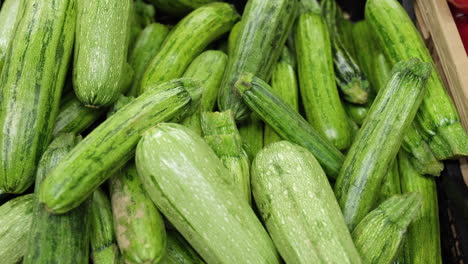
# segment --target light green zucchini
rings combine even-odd
[[[130,53],[134,48],[135,42],[143,30],[148,26],[155,21],[155,14],[156,12],[154,6],[146,3],[142,0],[134,0],[133,7],[131,17],[131,21],[130,38],[128,47]]]
[[[20,9],[20,5],[21,1],[19,0],[5,0],[1,7],[0,14],[0,72],[1,72],[8,48],[13,36],[17,19],[17,15]]]

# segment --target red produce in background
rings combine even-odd
[[[454,6],[462,12],[466,14],[468,14],[468,0],[449,0]]]
[[[460,35],[466,51],[468,56],[468,14],[463,13],[467,11],[468,11],[468,0],[448,0],[454,5],[450,5],[450,9],[455,21],[458,30]],[[455,3],[457,3],[459,7],[460,6],[465,8],[464,10],[457,7]]]

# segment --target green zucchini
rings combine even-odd
[[[429,63],[422,62],[415,58],[410,60],[400,62],[394,67],[392,76],[386,87],[379,92],[372,106],[347,155],[334,187],[336,197],[342,209],[348,227],[351,231],[367,214],[372,208],[378,198],[379,188],[388,169],[395,158],[403,140],[404,133],[413,120],[426,91],[425,85],[432,69]]]
[[[269,125],[284,139],[297,144],[311,151],[320,163],[329,177],[336,178],[344,160],[344,156],[332,143],[325,139],[295,110],[271,92],[271,87],[263,81],[249,73],[243,73],[240,77],[235,86],[245,103]]]
[[[360,128],[352,119],[348,119],[348,122],[351,129],[351,139],[353,142]]]
[[[442,264],[439,219],[438,200],[436,182],[434,178],[419,174],[412,166],[411,162],[407,153],[403,150],[399,152],[398,157],[402,193],[413,192],[419,193],[423,199],[423,203],[422,207],[418,213],[416,220],[409,226],[403,254],[405,260],[412,264]]]
[[[321,7],[317,0],[299,0],[300,4],[301,4],[299,9],[300,9],[301,12],[312,12],[316,14],[320,14],[321,12]]]
[[[130,28],[132,17],[133,0],[125,0],[109,2],[104,0],[97,0],[93,1],[83,0],[77,0],[77,8],[78,12],[77,21],[73,71],[73,81],[75,93],[79,100],[87,106],[94,107],[110,106],[124,90],[125,76],[128,72],[127,55],[130,38]]]
[[[190,79],[177,79],[152,88],[122,108],[95,129],[65,157],[50,174],[44,182],[39,193],[40,201],[48,210],[57,213],[64,213],[76,207],[82,202],[102,183],[116,170],[123,166],[133,155],[135,147],[143,132],[160,122],[176,119],[181,119],[185,114],[189,114],[198,106],[201,90],[200,84]]]
[[[232,50],[230,50],[228,64],[221,85],[218,98],[218,105],[221,111],[229,110],[233,111],[237,120],[242,120],[247,118],[249,113],[248,107],[244,104],[241,98],[233,88],[236,81],[243,72],[250,72],[262,79],[269,80],[271,75],[272,70],[280,55],[295,20],[298,7],[297,0],[272,0],[268,1],[260,0],[251,0],[247,2],[237,34],[233,39],[234,42]]]
[[[144,92],[152,85],[157,84],[181,77],[185,70],[196,56],[203,51],[208,44],[230,30],[239,17],[234,7],[226,3],[212,3],[197,9],[181,20],[168,36],[157,55],[151,60],[142,78],[140,93]]]
[[[90,108],[83,105],[75,96],[73,92],[69,92],[62,100],[58,115],[56,119],[55,126],[53,132],[53,136],[56,136],[61,133],[73,133],[78,134],[82,132],[99,119],[104,112],[100,109]]]
[[[34,0],[25,0],[18,12],[19,18],[5,59],[4,68],[1,73],[0,80],[0,136],[0,161],[2,165],[0,169],[0,189],[9,193],[22,193],[33,183],[37,162],[47,146],[50,140],[59,106],[61,93],[66,75],[73,44],[73,36],[76,15],[75,2],[71,0],[50,1]]]
[[[36,198],[34,203],[33,214],[34,219],[29,233],[27,250],[23,262],[24,264],[35,263],[43,264],[56,263],[72,263],[81,264],[88,263],[89,259],[89,232],[88,209],[88,203],[86,202],[79,207],[63,215],[53,215],[40,205],[37,199],[37,192],[49,173],[69,152],[82,138],[70,133],[58,135],[47,148],[40,160],[37,171],[35,187]]]
[[[213,150],[229,171],[231,176],[231,183],[234,188],[234,193],[240,198],[251,204],[250,177],[250,163],[248,155],[242,146],[242,140],[236,125],[233,114],[230,110],[223,112],[216,112],[212,113],[206,112],[202,114],[201,123],[204,139]]]
[[[167,236],[167,249],[166,254],[160,264],[203,264],[205,263],[200,257],[186,241],[182,236],[175,231],[168,231]]]
[[[292,48],[290,48],[286,45],[285,45],[280,56],[280,57],[279,61],[283,61],[287,63],[293,67],[295,70],[297,66],[297,61],[295,53],[293,53]],[[291,36],[292,34],[294,32],[291,32]],[[273,72],[272,75],[273,77]]]
[[[230,32],[228,39],[228,55],[233,54],[234,50],[234,49],[236,46],[236,42],[239,36],[239,33],[241,29],[241,22],[239,21],[233,26]]]
[[[30,227],[33,221],[33,212],[34,194],[27,194],[13,199],[0,206],[0,257],[2,264],[15,264],[19,263],[27,252],[28,239]]]
[[[243,144],[244,149],[247,153],[250,161],[252,161],[258,152],[263,148],[264,144],[264,124],[257,114],[253,113],[246,120],[240,123],[238,127],[241,137]]]
[[[109,110],[107,113],[107,118],[111,117],[113,115],[119,111],[122,108],[131,102],[134,101],[135,97],[131,96],[127,96],[121,95]]]
[[[346,112],[349,118],[351,118],[357,125],[361,126],[364,122],[365,118],[367,115],[372,104],[371,100],[367,103],[363,105],[356,104],[352,104],[348,102],[343,101],[343,105]]]
[[[134,96],[138,95],[139,88],[141,84],[141,79],[147,67],[151,60],[159,51],[161,47],[169,32],[169,30],[166,26],[157,23],[153,23],[144,28],[136,40],[133,48],[129,56],[129,63],[135,72],[134,76],[135,76],[130,89],[127,95]]]
[[[344,44],[343,36],[340,35],[338,28],[338,24],[337,20],[339,20],[338,14],[340,13],[335,0],[322,0],[322,12],[329,29],[331,41],[334,65],[336,76],[336,81],[344,96],[344,99],[352,103],[363,104],[368,101],[369,83],[366,77],[357,64]]]
[[[335,76],[333,68],[333,61],[329,33],[325,22],[320,14],[316,14],[309,12],[300,15],[296,24],[295,37],[296,52],[301,55],[297,56],[298,64],[298,71],[301,95],[307,119],[320,135],[330,141],[338,150],[347,149],[351,143],[351,134],[347,116],[341,102],[335,80]]]
[[[400,180],[398,161],[399,160],[395,159],[390,166],[385,176],[384,176],[380,192],[379,198],[377,204],[379,204],[384,201],[395,195],[402,194]]]
[[[362,258],[364,263],[387,264],[391,263],[397,256],[408,227],[415,218],[422,204],[422,197],[416,193],[410,193],[402,195],[395,195],[386,200],[375,209],[365,216],[352,232],[352,236],[355,244]]]
[[[143,30],[149,25],[155,21],[155,14],[156,12],[154,6],[146,3],[142,0],[135,0],[133,4],[133,10],[131,14],[131,24],[129,46],[128,44],[129,51],[133,50],[135,42]]]
[[[158,210],[146,193],[143,187],[133,162],[129,162],[122,170],[110,179],[110,190],[113,216],[117,239],[120,250],[126,263],[159,263],[165,253],[166,247],[166,233],[163,219]]]
[[[444,88],[443,82],[435,69],[429,78],[427,86],[428,91],[418,112],[416,119],[422,133],[421,134],[428,143],[433,152],[438,159],[445,159],[460,156],[468,155],[468,136],[460,123],[460,119],[451,99]],[[365,15],[377,37],[386,56],[392,64],[412,57],[416,57],[424,61],[434,64],[432,58],[419,33],[403,7],[395,0],[369,0],[366,5]]]
[[[190,12],[191,11],[209,3],[218,1],[216,0],[150,0],[151,3],[159,9],[169,14],[176,16],[183,16]]]
[[[245,200],[241,199],[234,193],[230,173],[205,141],[191,130],[180,125],[163,123],[158,125],[146,133],[138,144],[136,155],[136,162],[138,171],[147,192],[153,201],[171,223],[188,241],[207,263],[279,263],[278,255],[270,238],[253,211]]]
[[[90,227],[91,256],[94,264],[119,264],[120,256],[118,248],[116,244],[116,237],[115,235],[110,201],[106,194],[99,188],[94,193],[90,207],[89,214],[91,224]]]
[[[294,110],[299,111],[298,102],[298,85],[296,76],[296,72],[294,68],[290,63],[285,61],[289,58],[285,56],[284,60],[282,59],[278,62],[273,70],[271,85],[272,91],[279,97],[292,107]],[[281,138],[270,126],[266,125],[264,131],[264,144],[265,146],[271,143],[282,140]],[[286,46],[283,50],[287,50]]]
[[[252,186],[254,198],[266,227],[282,257],[288,263],[361,263],[360,257],[355,247],[332,189],[324,172],[314,156],[307,150],[297,145],[284,141],[271,144],[263,149],[256,157],[252,166]]]
[[[12,40],[12,37],[14,33],[17,19],[17,15],[20,9],[20,5],[21,1],[17,0],[6,0],[1,7],[0,14],[0,73],[2,68],[6,55],[9,44]]]

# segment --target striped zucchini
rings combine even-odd
[[[121,95],[107,113],[107,118],[111,117],[113,115],[119,111],[122,108],[131,102],[135,100],[135,97],[131,96],[127,96]]]
[[[347,155],[334,187],[336,197],[342,209],[348,227],[351,231],[372,208],[378,198],[379,188],[388,169],[395,158],[403,139],[403,135],[413,120],[426,91],[425,85],[432,69],[429,63],[424,63],[415,58],[411,60],[399,62],[393,69],[393,74],[386,87],[379,92],[372,106]]]
[[[0,190],[11,193],[22,193],[33,183],[37,162],[47,146],[51,137],[60,102],[60,98],[73,45],[73,36],[76,16],[75,1],[71,0],[46,1],[38,0],[25,0],[18,12],[19,19],[6,56],[3,70],[0,77],[0,136],[0,163]]]
[[[136,155],[136,162],[138,171],[147,192],[155,204],[173,225],[208,263],[279,263],[279,259],[273,244],[268,235],[247,202],[239,198],[232,190],[231,178],[228,171],[209,146],[204,140],[189,129],[177,124],[170,124],[162,123],[146,133],[138,144]]]
[[[428,143],[435,155],[439,159],[445,159],[459,156],[468,155],[468,136],[461,124],[459,116],[453,104],[451,99],[445,90],[439,74],[434,70],[429,78],[427,86],[428,91],[418,112],[416,119],[422,133],[421,134]],[[419,33],[403,7],[395,0],[368,0],[365,12],[366,17],[377,37],[387,57],[393,64],[399,61],[415,57],[427,62],[434,63]]]
[[[129,45],[128,44],[129,51],[133,50],[135,42],[143,30],[149,25],[155,21],[155,15],[156,11],[153,5],[145,3],[143,0],[135,0],[133,4],[133,10],[131,14],[130,34]]]
[[[297,53],[300,54],[297,58],[298,62],[298,71],[301,95],[307,119],[320,135],[330,141],[338,150],[347,149],[351,143],[351,134],[345,111],[341,102],[335,80],[335,76],[333,68],[333,61],[329,35],[326,24],[321,15],[309,12],[301,14],[297,21],[295,33],[295,44]]]
[[[12,39],[15,29],[17,19],[17,15],[20,9],[20,3],[23,1],[15,0],[6,0],[1,7],[0,14],[0,73],[6,56],[7,50]]]
[[[95,129],[65,157],[50,174],[43,183],[39,195],[40,202],[44,204],[48,210],[57,213],[64,213],[76,207],[82,202],[102,183],[116,170],[122,166],[133,156],[135,147],[143,132],[158,123],[173,119],[180,119],[186,114],[190,114],[198,104],[201,91],[199,83],[189,79],[178,79],[160,85],[153,88],[122,108]]]
[[[402,195],[395,195],[386,200],[375,209],[365,216],[352,232],[352,236],[355,244],[362,258],[364,263],[387,264],[391,263],[396,258],[409,225],[415,218],[422,205],[422,197],[416,193],[410,193]]]
[[[205,263],[200,257],[186,241],[182,236],[175,231],[168,231],[167,236],[167,251],[165,256],[161,262],[161,264],[203,264]]]
[[[251,204],[250,177],[250,163],[248,155],[242,146],[242,141],[234,119],[233,113],[229,110],[225,112],[216,112],[212,113],[206,112],[202,114],[201,123],[204,139],[213,150],[229,171],[232,178],[230,180],[232,187],[233,185],[235,195]]]
[[[94,264],[119,264],[120,256],[118,248],[116,244],[116,239],[115,235],[110,201],[106,194],[99,188],[94,192],[90,209],[90,229],[91,255]]]
[[[252,186],[254,198],[266,227],[282,257],[288,263],[361,263],[360,257],[355,247],[332,189],[324,172],[312,154],[304,148],[286,141],[282,141],[272,144],[260,151],[252,164]]]
[[[131,52],[129,56],[129,63],[135,72],[133,81],[130,89],[127,95],[134,96],[138,95],[139,88],[141,84],[141,79],[147,67],[151,60],[159,51],[161,47],[163,42],[166,38],[170,30],[166,26],[157,23],[153,23],[144,28],[138,37]]]
[[[419,193],[423,199],[423,203],[422,207],[418,213],[416,220],[409,226],[403,254],[405,260],[412,264],[440,264],[442,263],[438,205],[437,190],[435,179],[432,177],[428,177],[420,174],[413,168],[408,155],[405,151],[399,151],[398,158],[402,193],[413,192]]]
[[[206,4],[217,1],[218,0],[151,0],[149,1],[159,9],[163,10],[165,12],[175,16],[182,16],[188,13],[193,10],[198,8]]]
[[[247,119],[239,124],[238,129],[242,139],[243,143],[243,148],[247,152],[250,162],[263,147],[264,145],[264,124],[257,114],[252,113]]]
[[[85,105],[92,107],[101,107],[111,105],[118,97],[124,88],[125,75],[128,71],[127,56],[128,47],[130,39],[130,28],[132,17],[133,0],[127,0],[115,1],[97,0],[93,1],[83,0],[77,0],[77,9],[78,11],[76,33],[76,41],[74,54],[73,77],[74,89],[77,96]]]
[[[84,264],[89,262],[89,232],[88,209],[88,203],[86,202],[79,207],[63,215],[56,215],[49,212],[38,203],[37,198],[37,192],[49,173],[67,154],[82,138],[69,133],[58,135],[47,148],[40,160],[37,171],[35,187],[36,197],[33,208],[33,222],[29,233],[27,250],[23,262],[25,264],[35,263],[42,264],[57,263]]]
[[[399,172],[398,161],[396,157],[395,159],[391,164],[389,167],[387,172],[383,179],[383,183],[382,183],[378,201],[376,205],[381,203],[386,200],[395,195],[402,194],[400,182],[400,177]]]
[[[166,247],[166,233],[163,220],[158,210],[146,193],[143,187],[133,162],[129,162],[122,170],[110,179],[110,190],[113,216],[117,239],[120,250],[126,263],[159,263],[165,253]]]
[[[61,104],[53,132],[53,136],[56,136],[60,133],[73,133],[78,134],[82,132],[99,119],[103,113],[103,111],[99,109],[90,108],[83,105],[75,96],[73,92],[71,92],[64,96]]]
[[[237,35],[233,37],[234,45],[229,54],[228,64],[221,85],[218,98],[218,105],[221,111],[232,110],[236,116],[236,120],[246,119],[249,113],[248,108],[233,88],[236,81],[243,72],[250,72],[266,80],[270,79],[272,68],[277,62],[295,19],[298,6],[297,0],[272,0],[268,1],[260,0],[249,0],[244,11]]]
[[[312,127],[299,113],[271,92],[271,88],[265,82],[249,73],[243,73],[240,77],[235,86],[245,103],[269,125],[284,139],[297,144],[309,150],[315,156],[322,166],[329,177],[336,178],[344,160],[343,154],[317,132]]]
[[[33,212],[34,194],[28,194],[13,199],[0,206],[0,257],[2,264],[16,264],[20,262],[23,257],[27,252],[27,246],[30,227],[33,219]]]
[[[317,0],[299,0],[300,4],[301,4],[299,9],[300,9],[301,12],[312,12],[316,14],[320,14],[321,12],[321,7]]]
[[[185,70],[196,56],[203,51],[208,44],[230,30],[239,17],[234,7],[226,3],[212,3],[197,9],[180,21],[164,42],[159,52],[150,62],[142,78],[140,93],[144,92],[152,85],[157,84],[181,77]]]

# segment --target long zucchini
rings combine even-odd
[[[295,44],[297,53],[298,69],[301,96],[307,119],[312,126],[325,138],[331,142],[340,150],[348,148],[351,143],[351,134],[345,111],[341,102],[335,80],[335,76],[333,68],[333,61],[329,35],[327,26],[321,15],[309,12],[301,14],[297,21],[295,33]]]
[[[29,233],[27,250],[23,262],[25,264],[36,263],[40,264],[59,263],[84,264],[89,262],[89,232],[88,209],[88,202],[83,203],[82,205],[66,214],[60,215],[53,215],[40,205],[37,199],[37,194],[41,185],[48,176],[49,172],[58,164],[81,139],[72,133],[58,135],[52,142],[42,156],[38,166],[35,187],[35,199],[33,211],[33,216],[34,220]]]
[[[216,2],[218,0],[151,0],[149,1],[159,9],[163,10],[165,12],[175,16],[182,16],[188,13],[193,10],[198,8],[204,5],[212,2]]]
[[[1,7],[0,14],[0,73],[2,68],[6,55],[9,44],[12,40],[12,36],[13,36],[17,19],[17,15],[20,9],[20,3],[23,1],[15,0],[6,0]]]
[[[146,193],[143,187],[133,162],[129,162],[122,170],[110,179],[110,189],[112,208],[117,240],[120,250],[126,263],[159,263],[166,251],[166,233],[163,219],[158,210]]]
[[[153,201],[171,223],[188,241],[207,263],[279,263],[279,259],[273,244],[267,233],[246,201],[239,198],[232,190],[231,178],[228,171],[209,146],[204,140],[189,129],[177,124],[168,124],[162,123],[146,133],[138,145],[136,155],[136,162],[138,171],[147,192]]]
[[[207,45],[231,29],[239,17],[234,7],[226,3],[212,3],[199,8],[192,12],[178,23],[164,42],[160,51],[150,62],[142,78],[140,93],[144,92],[152,85],[157,84],[171,80],[175,78],[180,78],[186,69],[195,57],[204,50]]]
[[[351,231],[371,209],[378,198],[379,188],[386,173],[400,148],[405,130],[409,127],[414,118],[426,91],[425,85],[432,69],[430,64],[422,62],[417,59],[399,62],[394,68],[392,76],[386,87],[379,92],[372,106],[347,155],[336,182],[334,188],[337,199],[343,211],[346,222]]]
[[[153,88],[122,108],[95,129],[64,158],[50,174],[43,183],[39,195],[40,202],[45,205],[48,210],[57,213],[64,213],[76,207],[82,202],[102,183],[116,170],[122,166],[133,156],[135,147],[143,132],[158,123],[172,119],[181,119],[185,114],[189,114],[198,106],[201,90],[199,83],[189,79],[178,79],[160,85]]]
[[[271,87],[263,81],[249,73],[243,73],[240,77],[235,86],[245,103],[269,125],[284,139],[297,144],[311,151],[320,163],[329,177],[336,178],[344,160],[344,156],[339,150],[334,147],[332,143],[325,139],[296,111],[290,106],[271,92]]]
[[[78,11],[76,33],[76,41],[74,54],[73,77],[74,90],[79,100],[88,106],[95,107],[109,106],[116,100],[124,88],[125,76],[128,72],[127,56],[130,37],[130,27],[132,19],[133,0],[124,0],[109,2],[105,0],[77,0],[77,9]]]
[[[73,45],[76,11],[75,1],[71,0],[46,1],[40,0],[24,0],[18,12],[19,18],[5,59],[4,68],[1,73],[0,80],[0,136],[0,190],[11,193],[22,193],[33,183],[37,162],[47,146],[50,140],[59,106],[61,93],[63,86]]]
[[[429,78],[427,86],[428,91],[418,112],[416,119],[423,137],[428,143],[435,155],[439,159],[445,159],[459,156],[468,155],[468,136],[461,124],[459,116],[436,70],[434,70]],[[434,64],[432,58],[419,33],[403,7],[395,0],[369,0],[366,5],[365,16],[375,33],[387,57],[393,65],[399,61],[415,57],[429,63]]]
[[[161,262],[161,264],[203,264],[205,263],[200,257],[186,241],[182,236],[175,231],[168,231],[167,236],[167,251],[165,256]]]
[[[270,79],[272,69],[278,59],[295,20],[298,6],[297,0],[272,0],[268,1],[260,0],[250,0],[246,5],[239,28],[238,36],[234,38],[235,44],[229,54],[228,64],[222,82],[218,98],[218,105],[221,111],[232,110],[237,120],[247,119],[249,112],[248,108],[243,102],[240,96],[235,92],[234,85],[242,72],[249,72],[266,80]]]
[[[288,263],[361,263],[361,259],[355,247],[332,189],[324,172],[315,158],[309,151],[297,145],[284,141],[271,144],[263,149],[254,160],[252,167],[252,185],[254,198],[266,227],[282,257]]]

